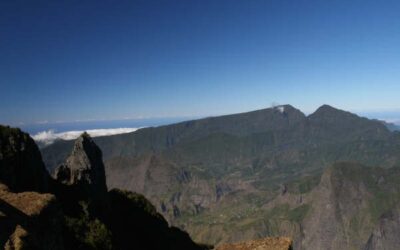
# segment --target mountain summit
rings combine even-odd
[[[78,186],[80,190],[85,190],[86,196],[99,198],[103,196],[107,193],[107,190],[104,165],[102,159],[102,152],[89,135],[85,132],[76,140],[71,155],[66,160],[65,164],[60,165],[55,172],[55,178],[62,183],[68,185],[74,185]]]

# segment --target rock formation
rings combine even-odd
[[[216,250],[292,250],[292,240],[288,238],[282,237],[278,237],[274,238],[267,238],[256,240],[252,240],[238,243],[224,244],[220,245]]]
[[[4,185],[0,183],[0,246],[4,246],[5,249],[30,249],[59,250],[63,249],[62,223],[61,210],[57,203],[54,195],[48,194],[41,194],[34,192],[13,193]]]
[[[23,133],[20,129],[7,127],[0,125],[0,182],[8,186],[8,188],[16,192],[27,191],[35,191],[44,192],[48,190],[48,188],[50,177],[42,161],[41,155],[39,150],[32,138],[27,133]]]
[[[74,187],[79,190],[80,195],[96,200],[101,200],[106,196],[107,190],[104,165],[102,159],[102,152],[87,133],[83,133],[75,142],[71,155],[66,160],[66,162],[58,167],[55,172],[55,179],[63,184]]]
[[[399,235],[400,229],[400,212],[399,208],[396,208],[384,214],[380,219],[377,226],[371,235],[364,249],[365,250],[393,250],[397,249],[400,245],[400,239]]]

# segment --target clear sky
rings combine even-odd
[[[347,110],[362,112],[400,111],[400,0],[305,1],[301,0],[236,0],[90,1],[31,1],[5,0],[0,2],[0,123],[14,124],[25,123],[146,117],[199,116],[232,113],[268,107],[271,103],[292,104],[307,113],[325,103]]]

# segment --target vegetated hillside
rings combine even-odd
[[[18,129],[0,126],[0,247],[6,249],[86,249],[171,249],[194,250],[209,249],[209,246],[202,246],[194,243],[186,232],[174,227],[170,227],[165,219],[158,213],[153,205],[143,196],[136,193],[114,189],[107,191],[105,174],[101,151],[87,133],[75,140],[72,152],[65,162],[57,168],[55,179],[51,178],[45,169],[38,148],[29,136]]]
[[[248,207],[247,214],[240,214],[237,209],[222,208],[212,214],[208,212],[204,213],[202,221],[210,221],[209,226],[207,230],[198,226],[195,219],[188,224],[193,226],[188,230],[197,232],[205,238],[212,237],[218,230],[223,229],[227,230],[227,234],[239,238],[274,236],[284,235],[294,239],[294,249],[396,249],[398,245],[395,235],[400,232],[397,209],[400,201],[400,185],[398,181],[400,177],[400,168],[385,169],[377,167],[369,167],[354,163],[337,163],[326,169],[314,187],[309,188],[310,178],[300,179],[282,188],[280,193],[272,199],[258,207]],[[241,216],[246,216],[242,220]]]
[[[304,249],[362,249],[366,244],[382,215],[396,207],[400,200],[400,185],[398,181],[400,177],[400,168],[383,169],[378,167],[368,167],[354,163],[339,163],[327,168],[321,178],[319,185],[302,197],[310,206],[310,212],[306,214],[302,222],[303,238],[302,236],[301,244]],[[390,249],[394,249],[396,245],[391,245]]]
[[[303,193],[308,192],[317,186],[324,169],[339,161],[353,161],[372,166],[380,166],[386,168],[397,166],[400,158],[400,133],[391,132],[379,121],[371,120],[325,105],[312,114],[307,116],[289,105],[239,114],[209,118],[153,128],[141,129],[133,133],[94,139],[104,153],[105,165],[108,186],[127,189],[145,194],[168,220],[175,225],[188,230],[196,240],[212,243],[243,240],[272,235],[294,235],[296,247],[305,238],[302,234],[302,217],[311,207],[307,204],[294,210],[286,205],[281,208],[266,210],[279,195],[293,189]],[[71,142],[60,141],[42,150],[46,164],[50,170],[65,159],[66,153],[72,147]],[[296,223],[278,221],[259,225],[260,217],[279,218],[282,211],[289,214]],[[322,242],[323,238],[316,238]]]

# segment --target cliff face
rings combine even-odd
[[[364,249],[365,250],[392,250],[398,249],[398,246],[400,246],[400,239],[399,235],[400,229],[400,209],[397,207],[386,213],[380,218],[378,223],[371,235]]]
[[[48,191],[50,177],[42,161],[41,155],[39,150],[32,138],[27,134],[18,129],[7,127],[0,125],[0,182],[8,186],[12,190],[17,192],[26,191],[36,191],[43,192]]]
[[[368,172],[362,165],[347,163],[341,163],[333,166],[327,169],[322,176],[320,183],[309,195],[312,212],[303,220],[302,225],[304,236],[302,242],[302,249],[346,249],[361,248],[366,241],[372,227],[373,223],[369,210],[371,191],[366,184],[368,175],[364,180],[363,175]],[[361,223],[364,227],[358,227]]]

